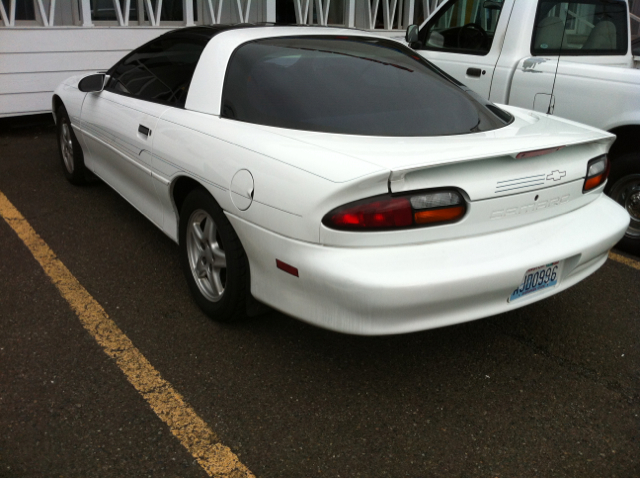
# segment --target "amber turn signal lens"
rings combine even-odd
[[[465,213],[465,206],[456,206],[448,208],[422,211],[414,213],[414,219],[417,224],[422,224],[444,222],[449,222],[461,218]]]
[[[604,178],[603,180],[604,175],[602,174],[588,179],[585,182],[584,187],[584,191],[588,191],[593,189],[600,185],[604,182]]]
[[[596,188],[603,184],[606,180],[608,176],[610,168],[610,163],[605,154],[588,162],[587,174],[583,188],[583,192],[587,192]]]

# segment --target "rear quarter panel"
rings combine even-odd
[[[154,133],[153,155],[154,169],[162,180],[155,183],[160,190],[167,217],[178,217],[171,199],[171,187],[180,176],[187,176],[204,185],[224,210],[254,224],[283,235],[305,241],[318,242],[321,218],[340,197],[345,202],[387,192],[388,171],[365,162],[263,131],[251,125],[200,113],[170,108],[159,120]],[[254,180],[253,201],[246,211],[239,210],[232,200],[230,191],[231,179],[241,169],[249,170]],[[176,237],[171,224],[165,224],[165,231],[172,237]]]

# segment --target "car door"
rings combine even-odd
[[[152,155],[151,138],[158,117],[168,107],[128,97],[124,97],[108,90],[98,93],[90,93],[85,100],[82,111],[82,119],[88,146],[94,159],[95,173],[156,224],[160,225],[162,218],[151,176]]]
[[[485,98],[489,98],[494,71],[499,58],[511,10],[513,6],[513,0],[449,0],[430,17],[420,30],[420,44],[418,52],[446,72]]]
[[[162,113],[170,108],[182,108],[193,72],[207,39],[194,38],[187,35],[172,35],[154,40],[134,51],[109,70],[109,80],[104,91],[88,95],[82,107],[82,122],[87,138],[87,143],[95,164],[95,173],[156,224],[161,227],[163,221],[163,210],[152,175],[153,171],[153,143],[155,126]]]

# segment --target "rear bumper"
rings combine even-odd
[[[433,243],[391,247],[351,248],[326,247],[289,239],[255,226],[232,215],[228,215],[241,240],[249,258],[252,279],[251,290],[255,297],[274,308],[313,324],[340,332],[367,335],[397,334],[439,327],[489,316],[522,307],[568,288],[594,272],[606,261],[608,250],[623,237],[629,221],[627,213],[609,198],[602,196],[588,205],[564,215],[533,224],[492,234]],[[520,283],[527,269],[559,260],[566,260],[559,285],[509,303],[508,297]],[[299,269],[298,278],[276,268],[276,258]]]

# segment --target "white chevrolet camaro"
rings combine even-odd
[[[402,333],[453,324],[512,310],[562,291],[593,273],[606,261],[608,251],[623,235],[630,221],[627,212],[603,194],[609,166],[605,155],[615,136],[596,129],[525,110],[490,104],[400,43],[362,31],[330,28],[238,25],[184,28],[167,33],[131,52],[107,72],[69,78],[54,91],[53,106],[64,173],[73,184],[82,184],[92,174],[100,177],[178,244],[184,273],[197,304],[215,320],[230,321],[243,317],[257,300],[297,318],[336,331],[368,335]]]

